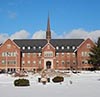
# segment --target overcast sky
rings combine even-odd
[[[0,0],[0,43],[4,41],[9,38],[13,39],[26,38],[45,38],[45,33],[47,26],[47,22],[48,14],[49,12],[51,28],[52,32],[52,38],[88,38],[88,37],[94,40],[95,42],[97,39],[99,35],[100,37],[100,0]]]

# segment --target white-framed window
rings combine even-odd
[[[36,53],[33,53],[33,57],[36,57]]]
[[[22,65],[26,64],[25,63],[24,59],[22,62]]]
[[[59,56],[59,53],[56,53],[56,56]]]
[[[32,47],[28,46],[28,50],[32,49],[30,48]]]
[[[28,59],[27,63],[30,64],[30,61]]]
[[[65,63],[64,59],[63,61],[62,59],[62,65],[66,64]]]
[[[68,51],[70,48],[70,46],[67,46]]]
[[[64,53],[62,53],[62,56],[64,56]]]
[[[39,60],[39,64],[41,64],[41,60]]]
[[[75,48],[75,46],[72,46],[73,51]]]
[[[41,46],[39,46],[39,49],[41,49]]]
[[[22,49],[25,50],[25,46],[23,46]]]
[[[34,45],[33,49],[35,50],[36,48]]]
[[[44,57],[53,57],[53,52],[51,51],[45,51],[44,53]]]
[[[76,63],[76,61],[74,59],[73,62],[74,66]]]
[[[61,47],[63,51],[64,47],[64,46]]]
[[[57,45],[56,47],[57,51],[59,48]]]
[[[72,53],[72,56],[75,57],[75,53]]]
[[[70,64],[70,60],[68,60],[67,59],[66,64]]]
[[[36,64],[36,61],[33,61],[33,64]]]
[[[41,53],[38,53],[38,56],[41,56]]]
[[[25,57],[25,53],[22,53],[22,57]]]
[[[7,44],[7,49],[10,49],[11,48],[11,44]]]
[[[2,64],[6,64],[6,60],[2,60],[2,62],[1,60]]]
[[[70,55],[70,53],[67,53],[68,58]]]
[[[88,42],[87,47],[87,48],[91,48],[91,46]]]
[[[30,57],[30,53],[27,53],[27,57]]]

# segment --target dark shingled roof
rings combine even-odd
[[[23,52],[30,52],[28,53],[35,52],[41,52],[41,49],[46,45],[47,41],[46,39],[14,39],[16,40],[12,40],[20,47],[21,47],[21,50]],[[22,49],[24,46],[25,48],[25,50]],[[27,48],[30,47],[30,50]],[[36,49],[33,48],[36,47]],[[39,48],[40,47],[42,48]]]
[[[56,49],[56,52],[73,52],[84,40],[85,39],[53,39],[49,42],[56,48],[57,46],[60,48],[58,50]],[[62,49],[62,45],[64,48],[65,49]],[[73,45],[75,48],[75,49],[73,49]],[[69,46],[69,49],[66,48]]]
[[[47,40],[45,39],[14,39],[16,40],[12,40],[20,47],[21,47],[21,51],[23,52],[27,52],[25,53],[30,52],[28,53],[35,52],[41,52],[41,49],[47,44]],[[55,48],[56,50],[56,52],[72,52],[85,40],[83,39],[51,39],[50,42]],[[69,48],[71,49],[67,49],[67,46],[71,47]],[[59,48],[60,49],[56,49],[57,45]],[[22,47],[25,47],[25,50],[22,49]],[[34,49],[34,45],[36,48],[37,49]],[[62,49],[62,45],[64,48],[65,49]],[[75,49],[72,48],[74,45]],[[30,49],[27,48],[30,47]],[[42,48],[39,48],[40,47]]]

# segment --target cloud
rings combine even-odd
[[[21,30],[17,32],[16,32],[10,36],[10,39],[25,39],[29,38],[29,34],[30,36],[29,32],[28,32],[25,30]]]
[[[28,39],[30,35],[29,32],[28,32],[25,30],[21,30],[17,32],[16,32],[11,35],[9,35],[6,33],[0,33],[0,43],[2,43],[8,39],[13,39],[11,40],[16,39]]]
[[[40,30],[38,31],[37,31],[33,34],[32,39],[45,39],[46,37],[46,31]]]
[[[59,39],[60,38],[61,39],[65,38],[64,39],[68,38],[77,39],[77,38],[81,39],[85,39],[89,38],[93,40],[93,41],[97,41],[97,40],[100,35],[100,30],[96,30],[92,31],[89,32],[84,30],[85,29],[75,29],[71,31],[72,32],[66,33],[67,32],[62,33],[59,35],[52,30],[51,32],[52,36],[52,38]],[[34,39],[45,39],[46,35],[46,32],[42,30],[35,32],[32,37]]]

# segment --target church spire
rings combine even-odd
[[[50,26],[50,20],[49,15],[48,15],[47,28],[46,35],[46,39],[49,41],[51,39],[51,35]]]

